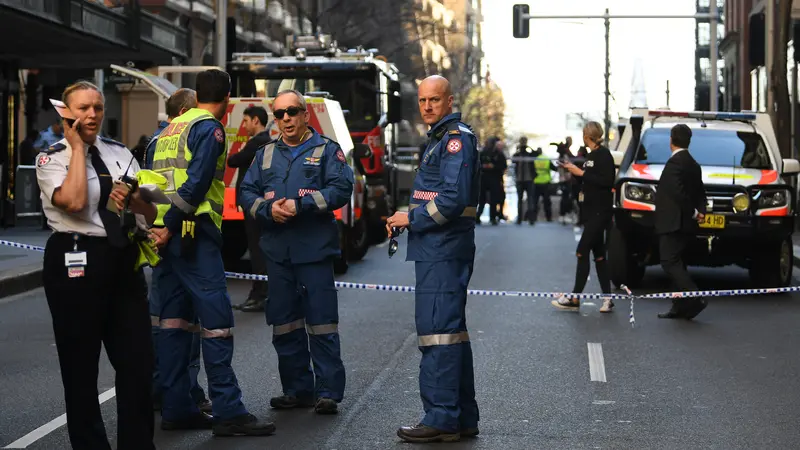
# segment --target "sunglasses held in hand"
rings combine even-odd
[[[305,111],[304,109],[299,107],[292,106],[285,109],[274,110],[273,115],[278,119],[283,119],[284,115],[287,114],[291,117],[297,116],[301,111]]]
[[[404,230],[397,227],[393,227],[389,245],[388,252],[390,258],[395,254],[398,249],[399,245],[395,238],[402,234]]]

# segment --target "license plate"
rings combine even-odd
[[[719,215],[708,214],[704,216],[704,221],[700,225],[701,228],[720,229],[725,229],[725,216]]]

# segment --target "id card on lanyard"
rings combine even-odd
[[[78,235],[73,235],[74,241],[73,252],[65,252],[65,266],[67,269],[69,278],[85,277],[85,268],[87,265],[87,253],[84,251],[78,251],[77,245]]]

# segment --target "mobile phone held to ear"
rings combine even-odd
[[[50,102],[56,110],[59,115],[65,122],[67,126],[72,127],[76,119],[72,113],[66,105],[62,102],[58,100],[53,99],[49,99]],[[80,131],[80,124],[79,124],[75,131]]]

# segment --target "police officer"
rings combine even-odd
[[[334,414],[343,398],[346,376],[340,353],[340,340],[338,330],[338,300],[334,282],[333,261],[340,256],[338,231],[333,212],[347,204],[351,197],[355,177],[339,145],[307,125],[310,116],[303,94],[292,90],[279,92],[273,102],[273,114],[281,133],[278,139],[259,150],[242,183],[240,205],[264,228],[261,241],[267,260],[267,268],[270,278],[270,297],[266,311],[267,324],[273,326],[273,344],[278,355],[280,376],[284,395],[272,398],[270,403],[273,408],[282,409],[313,406],[318,414]],[[315,368],[312,375],[310,360]]]
[[[219,120],[225,114],[230,95],[230,78],[227,73],[214,69],[197,74],[197,106],[176,118],[159,135],[153,159],[153,171],[163,175],[168,181],[165,193],[173,203],[163,215],[164,228],[153,228],[151,232],[163,258],[156,276],[161,304],[160,323],[159,361],[163,387],[162,428],[177,429],[213,429],[214,435],[265,435],[274,433],[274,424],[261,421],[247,411],[241,399],[241,392],[231,365],[233,353],[233,315],[228,294],[221,253],[222,241],[221,229],[224,188],[223,176],[226,158],[225,131]],[[195,310],[200,320],[203,358],[211,396],[214,421],[200,411],[190,395],[188,371],[192,336],[189,329]]]
[[[538,219],[539,203],[539,199],[542,198],[546,219],[549,223],[552,219],[551,184],[552,179],[551,170],[557,170],[557,168],[548,157],[544,156],[541,147],[533,151],[535,159],[534,163],[535,169],[533,209],[531,215],[532,223],[535,223]]]
[[[419,85],[418,101],[422,118],[430,127],[428,148],[415,180],[409,213],[397,212],[387,220],[387,230],[390,234],[393,227],[409,229],[407,259],[416,262],[415,315],[419,346],[422,356],[419,381],[425,416],[417,426],[399,428],[397,434],[402,440],[419,443],[457,441],[463,436],[478,435],[479,412],[475,397],[472,351],[466,325],[465,310],[468,284],[472,274],[475,254],[474,219],[479,192],[479,157],[476,138],[471,130],[460,121],[460,113],[452,113],[453,97],[449,82],[441,76],[430,76]]]
[[[174,92],[165,103],[167,121],[161,121],[158,128],[147,144],[145,154],[145,169],[151,169],[158,137],[161,132],[176,118],[197,105],[196,92],[190,89],[182,88]],[[160,333],[160,305],[157,282],[160,270],[158,265],[152,269],[154,274],[151,279],[149,301],[151,320],[151,327],[156,358],[153,373],[153,390],[154,410],[161,411],[162,390],[158,359],[158,344]],[[201,411],[208,414],[212,413],[211,402],[207,399],[204,391],[198,382],[200,366],[201,341],[198,328],[194,326],[192,338],[190,361],[189,365],[190,389],[191,395]],[[152,226],[163,227],[163,214],[160,214]],[[165,214],[168,205],[159,206]],[[193,323],[197,323],[196,313]]]
[[[503,176],[507,167],[507,163],[505,155],[502,149],[502,141],[496,138],[493,138],[488,141],[485,149],[480,153],[480,157],[482,170],[482,176],[480,182],[480,203],[481,209],[476,219],[478,222],[483,206],[487,200],[485,196],[488,192],[488,201],[490,208],[489,215],[491,225],[498,225],[500,219],[504,218],[502,211],[504,195],[504,189]]]
[[[137,265],[139,252],[121,223],[119,216],[107,208],[110,199],[117,206],[126,195],[117,190],[112,194],[114,182],[124,175],[134,175],[139,168],[131,153],[123,144],[98,136],[104,116],[104,97],[96,86],[88,82],[80,81],[66,88],[62,98],[68,109],[63,113],[76,119],[65,127],[65,137],[37,156],[37,177],[44,212],[49,226],[54,232],[46,243],[43,266],[43,283],[52,319],[64,390],[69,437],[73,449],[110,449],[97,397],[98,360],[102,343],[116,372],[116,393],[119,414],[117,439],[119,449],[153,449],[153,413],[150,402],[152,361],[144,275]],[[151,221],[156,214],[153,209],[147,213]]]

